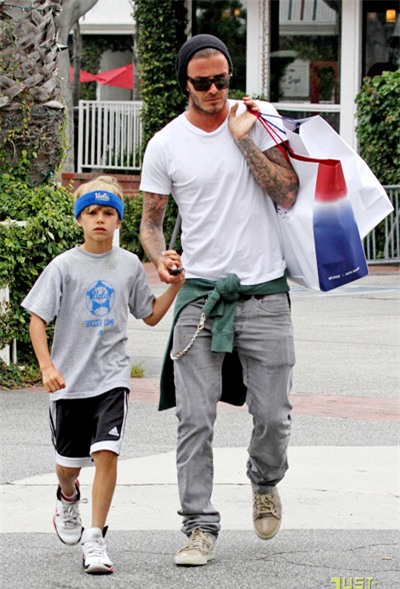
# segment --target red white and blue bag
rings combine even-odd
[[[293,144],[305,151],[301,143],[301,137],[286,128],[283,136],[281,127],[286,119],[279,120],[279,127],[272,123],[270,118],[259,113],[258,117],[260,122],[274,139],[294,168],[299,178],[299,189],[296,202],[289,210],[277,207],[278,222],[281,230],[283,250],[289,278],[300,285],[317,290],[328,291],[368,275],[368,269],[362,244],[360,232],[353,209],[351,196],[340,159],[335,157],[313,157],[309,154],[298,153],[292,148]],[[360,207],[360,218],[364,228],[370,230],[392,210],[390,201],[386,195],[389,206],[383,206],[384,212],[374,213],[375,217],[364,214],[364,206]],[[332,133],[337,134],[322,118]],[[284,146],[280,142],[289,140]],[[357,198],[362,202],[358,191]]]

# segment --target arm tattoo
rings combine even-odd
[[[235,142],[247,160],[251,171],[259,185],[266,190],[273,201],[284,208],[290,208],[294,203],[296,198],[298,186],[298,178],[290,163],[285,157],[277,146],[263,152],[259,149],[249,137],[245,137]]]
[[[143,209],[140,230],[140,241],[149,259],[155,264],[160,255],[166,248],[165,240],[163,232],[163,223],[168,201],[168,195],[163,195],[145,192],[143,196]]]

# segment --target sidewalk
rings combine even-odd
[[[172,311],[154,329],[132,319],[129,324],[129,348],[135,362],[144,366],[145,378],[132,380],[132,390],[126,435],[120,462],[118,484],[109,520],[108,546],[116,568],[112,578],[92,578],[82,572],[79,547],[65,547],[56,539],[51,522],[55,491],[53,456],[47,428],[47,394],[39,390],[0,392],[2,423],[2,501],[1,505],[2,585],[5,589],[79,589],[89,587],[169,589],[207,586],[211,589],[249,589],[260,587],[275,589],[368,589],[396,589],[399,579],[398,540],[399,516],[399,407],[400,287],[397,268],[375,267],[368,277],[326,295],[292,286],[292,303],[297,359],[293,391],[294,419],[289,458],[290,468],[280,487],[284,508],[282,530],[272,542],[261,542],[252,531],[250,486],[245,474],[246,452],[252,425],[246,409],[220,404],[215,434],[215,483],[213,501],[222,514],[222,531],[217,544],[217,559],[206,567],[187,569],[174,566],[173,555],[185,539],[180,532],[179,504],[175,468],[176,419],[173,411],[157,412],[159,374]],[[83,521],[90,519],[90,484],[94,470],[85,468],[81,477]],[[164,289],[151,266],[145,265],[154,292]]]

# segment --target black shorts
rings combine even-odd
[[[56,462],[62,466],[74,468],[92,464],[91,455],[97,451],[104,450],[111,451],[119,455],[127,416],[129,391],[124,388],[116,388],[101,395],[83,399],[63,399],[50,402],[50,425],[53,444],[56,451]]]

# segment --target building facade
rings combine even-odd
[[[355,117],[356,113],[355,99],[360,89],[363,77],[382,72],[385,68],[393,70],[400,67],[400,0],[240,0],[246,18],[247,46],[246,69],[246,92],[251,95],[265,98],[273,103],[281,114],[297,118],[317,113],[321,113],[351,146],[356,147]],[[135,0],[100,0],[81,20],[81,34],[125,35],[134,33],[133,6]],[[103,100],[128,100],[133,98],[127,90],[103,87],[98,89],[98,99]],[[108,53],[103,56],[102,70],[124,65],[130,57]],[[196,4],[195,0],[186,0],[190,23],[195,18]],[[230,39],[224,39],[228,45]]]
[[[379,73],[384,69],[394,70],[400,67],[400,3],[396,0],[247,0],[247,90],[250,94],[268,96],[282,114],[296,117],[320,113],[338,130],[343,138],[354,147],[356,146],[355,125],[356,104],[355,99],[365,75]]]

